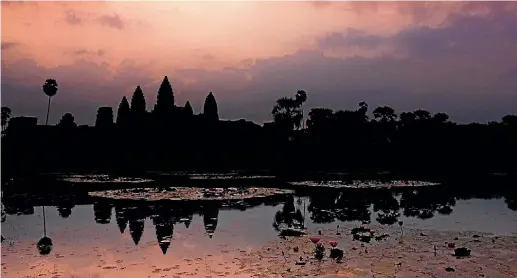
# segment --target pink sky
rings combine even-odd
[[[116,108],[122,96],[130,96],[136,86],[141,84],[151,109],[160,80],[166,75],[171,79],[178,105],[183,105],[186,100],[193,102],[195,112],[199,112],[202,101],[209,91],[215,91],[222,118],[247,118],[258,121],[269,121],[270,108],[277,97],[291,94],[301,87],[309,91],[309,104],[340,109],[352,109],[362,97],[360,91],[383,91],[384,96],[364,95],[364,99],[375,104],[390,104],[399,109],[427,108],[431,110],[441,109],[462,120],[477,120],[492,117],[517,107],[506,105],[508,96],[515,97],[517,85],[512,79],[501,79],[504,74],[517,74],[516,39],[511,37],[517,28],[509,25],[517,24],[515,3],[500,4],[459,2],[409,3],[340,2],[328,3],[302,2],[244,2],[2,2],[2,104],[12,106],[14,115],[29,114],[41,117],[44,110],[44,94],[36,92],[46,78],[56,78],[61,86],[56,99],[56,111],[51,117],[51,122],[57,122],[64,112],[73,112],[79,123],[92,124],[97,106],[108,105]],[[472,101],[481,101],[490,91],[502,94],[492,105],[484,118],[473,115],[477,109],[460,111],[455,116],[448,101],[438,105],[429,94],[459,94],[462,98],[467,90],[473,94]],[[322,75],[328,82],[319,82],[314,76],[314,72]],[[406,95],[390,95],[392,89]],[[24,95],[35,94],[29,101]],[[344,77],[335,71],[348,72]],[[414,99],[419,93],[426,96]],[[490,45],[483,40],[493,40]],[[315,79],[305,78],[304,73]]]

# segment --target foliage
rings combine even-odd
[[[380,122],[385,124],[394,122],[396,120],[397,116],[394,109],[390,107],[386,106],[382,106],[384,107],[378,107],[373,111],[373,115],[375,119],[380,121]]]
[[[1,107],[1,124],[2,130],[6,130],[5,129],[9,120],[11,116],[11,109],[8,107],[5,106]]]
[[[63,128],[72,128],[77,127],[77,124],[75,122],[74,116],[70,113],[65,113],[62,117],[58,125],[59,126]]]
[[[276,104],[273,109],[272,112],[274,119],[275,124],[279,126],[288,131],[291,131],[296,128],[300,128],[303,118],[302,105],[307,99],[307,95],[305,91],[299,90],[296,94],[294,98],[283,97],[277,100]]]
[[[43,90],[46,95],[50,97],[55,96],[58,90],[58,84],[56,80],[54,79],[47,79],[44,84],[43,86]]]

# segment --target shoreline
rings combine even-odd
[[[236,276],[251,274],[255,277],[298,277],[302,276],[317,277],[497,277],[517,277],[517,235],[509,236],[496,236],[492,234],[472,232],[447,232],[432,230],[410,229],[404,229],[404,236],[400,242],[400,228],[394,226],[388,227],[377,225],[368,225],[378,234],[389,234],[388,239],[366,243],[352,239],[351,229],[346,228],[340,229],[341,235],[336,235],[336,230],[322,230],[322,235],[318,235],[318,231],[308,231],[306,236],[274,240],[257,250],[245,255],[240,261],[241,271]],[[326,249],[324,258],[319,261],[313,257],[314,245],[309,239],[311,237],[320,237]],[[344,250],[344,257],[341,263],[336,262],[328,257],[330,248],[329,241],[339,242],[337,247]],[[446,247],[445,242],[454,242],[457,247],[466,247],[472,250],[471,256],[463,258],[454,257],[454,248]],[[305,265],[298,265],[301,256]],[[433,250],[436,245],[436,256]],[[260,276],[257,272],[264,272]]]

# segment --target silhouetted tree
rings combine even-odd
[[[368,121],[367,110],[368,112],[368,107],[367,103],[363,101],[359,103],[359,107],[357,111],[357,112],[361,117],[362,122],[364,123]]]
[[[2,131],[5,131],[8,122],[11,116],[11,110],[9,107],[3,106],[5,107],[1,107],[1,123]]]
[[[288,131],[291,131],[296,128],[300,128],[303,117],[302,109],[301,108],[307,97],[306,93],[303,91],[298,91],[294,98],[289,98],[285,97],[278,99],[272,111],[275,123]]]
[[[382,106],[384,107],[378,107],[373,111],[373,115],[375,119],[380,121],[381,123],[385,124],[394,122],[397,116],[393,108],[386,106]]]
[[[412,126],[415,122],[417,118],[415,114],[412,112],[402,112],[400,115],[400,120],[399,124],[402,126],[407,127]]]
[[[97,116],[95,126],[98,127],[104,128],[108,128],[113,126],[113,111],[111,107],[101,107],[98,109]]]
[[[439,124],[443,124],[447,122],[449,118],[449,116],[447,114],[443,113],[436,113],[432,118],[435,123]]]
[[[157,102],[154,107],[153,113],[155,116],[156,120],[163,124],[170,124],[173,118],[175,109],[174,99],[174,95],[172,87],[169,81],[167,76],[165,76],[159,88],[157,96]]]
[[[116,124],[119,126],[127,127],[129,124],[131,115],[129,103],[126,98],[125,95],[122,99],[117,112]]]
[[[66,128],[73,128],[77,127],[77,124],[75,122],[74,116],[70,113],[65,113],[58,124],[59,127]]]
[[[211,91],[207,97],[206,97],[203,110],[203,115],[205,119],[206,120],[210,122],[216,122],[219,120],[217,103],[214,96],[212,92]]]
[[[147,113],[146,108],[146,103],[144,95],[142,90],[140,86],[137,86],[131,100],[131,121],[133,126],[141,126],[144,124]]]
[[[47,125],[48,123],[49,111],[50,113],[51,98],[57,93],[58,87],[57,81],[54,79],[47,79],[44,84],[43,86],[43,90],[45,94],[49,97],[48,107],[47,111],[46,122],[45,124]]]
[[[335,119],[333,110],[325,108],[313,108],[309,113],[309,118],[307,121],[307,127],[311,130],[318,132],[319,131],[326,130],[330,130],[333,126]]]
[[[502,118],[502,124],[508,126],[517,127],[517,116],[515,115],[507,115]]]
[[[420,109],[419,109],[415,111],[414,110],[414,114],[416,118],[416,120],[421,121],[427,121],[431,119],[431,115],[429,111],[424,110]]]

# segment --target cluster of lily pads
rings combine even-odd
[[[354,180],[350,181],[340,180],[332,180],[328,181],[309,181],[291,182],[290,184],[294,186],[320,187],[337,188],[387,188],[414,187],[419,187],[439,185],[436,183],[429,182],[423,181],[410,181],[394,180],[390,181],[370,180]]]
[[[243,199],[257,197],[264,197],[282,194],[289,194],[293,193],[292,190],[279,189],[273,188],[208,188],[186,187],[168,187],[164,188],[141,188],[114,190],[110,190],[89,192],[89,196],[96,197],[115,199],[148,200],[146,201],[163,200],[224,200]]]
[[[115,176],[100,174],[93,174],[91,175],[67,175],[59,179],[60,180],[73,183],[131,183],[141,183],[152,182],[153,180],[134,177],[123,177]]]

